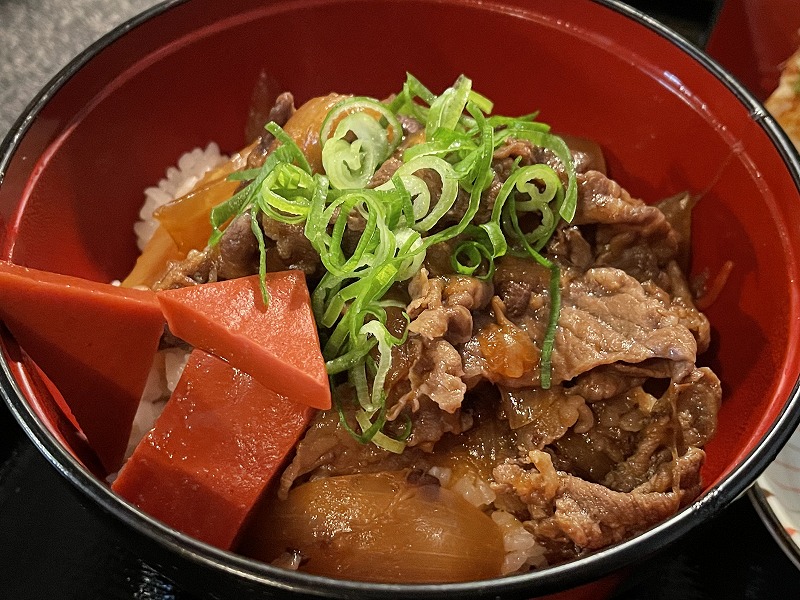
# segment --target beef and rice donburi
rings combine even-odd
[[[438,96],[410,75],[401,91],[385,100],[334,94],[312,99],[296,108],[289,92],[277,96],[257,141],[194,179],[192,190],[162,189],[139,225],[143,254],[122,287],[155,290],[169,326],[160,339],[156,362],[165,389],[148,385],[127,460],[111,485],[119,494],[175,527],[211,543],[287,568],[348,579],[416,583],[490,578],[554,565],[622,541],[655,525],[698,497],[705,446],[715,432],[721,385],[713,371],[696,363],[709,346],[710,327],[687,277],[692,197],[686,193],[651,204],[635,198],[611,177],[597,143],[555,134],[533,114],[515,118],[493,115],[491,101],[474,91],[464,76]]]

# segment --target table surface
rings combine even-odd
[[[47,463],[2,405],[0,409],[0,599],[90,599],[191,600],[192,596],[178,588],[131,549],[123,532],[108,526],[78,492]],[[711,521],[637,566],[613,597],[617,600],[647,600],[764,599],[796,597],[800,584],[800,573],[778,547],[746,497],[742,497]],[[158,2],[141,0],[0,0],[0,139],[8,131],[37,91],[81,50],[119,24]],[[660,18],[690,40],[702,45],[710,21],[714,0],[694,0],[684,3],[649,0],[630,0],[632,4]]]

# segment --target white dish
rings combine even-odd
[[[786,445],[757,481],[750,492],[750,497],[757,511],[775,539],[795,565],[800,569],[800,428],[794,433]]]

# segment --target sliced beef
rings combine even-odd
[[[600,145],[593,140],[582,137],[565,134],[561,134],[562,138],[571,150],[576,172],[579,173],[584,173],[592,170],[606,173],[606,163],[604,153]]]
[[[537,146],[528,140],[509,137],[494,153],[494,160],[513,159],[518,159],[521,165],[540,164],[545,164],[565,178],[565,169],[561,161],[552,150],[544,147]],[[570,149],[576,173],[585,173],[591,170],[605,173],[605,161],[602,151],[596,143],[585,139],[565,135],[564,140]]]
[[[294,100],[292,94],[288,92],[283,92],[277,96],[274,104],[271,108],[262,126],[269,122],[273,122],[282,127],[295,112]],[[275,139],[273,135],[267,131],[261,130],[257,145],[248,157],[247,168],[256,168],[262,166],[271,149]]]
[[[677,235],[678,241],[676,260],[682,271],[688,274],[690,265],[692,211],[700,197],[685,192],[661,200],[657,205]]]
[[[258,273],[259,265],[259,254],[256,239],[251,229],[251,214],[247,212],[235,218],[224,231],[219,243],[213,247],[208,247],[201,251],[191,250],[185,260],[170,263],[164,276],[153,288],[159,290],[177,288],[248,276]]]
[[[412,435],[404,452],[400,454],[390,452],[370,443],[363,444],[356,440],[342,425],[337,411],[326,411],[318,413],[304,437],[298,445],[293,460],[283,473],[278,494],[283,497],[296,482],[310,478],[398,470],[409,468],[427,470],[432,464],[428,455],[436,442],[450,432],[456,436],[472,427],[472,416],[468,413],[444,413],[429,398],[421,398],[419,408],[412,416]],[[344,413],[351,428],[358,430],[353,415],[355,402],[352,391],[346,388],[338,388],[344,404]]]
[[[721,406],[722,394],[721,383],[716,375],[709,368],[703,367],[697,369],[683,381],[673,383],[669,389],[670,399],[674,404],[681,429],[683,443],[688,446],[702,447],[713,438],[716,432],[718,412]]]
[[[432,452],[436,444],[447,434],[458,435],[470,429],[473,423],[471,414],[460,409],[450,412],[437,405],[432,398],[423,396],[418,399],[419,408],[410,415],[412,429],[408,442],[408,448],[418,448],[427,452]]]
[[[467,415],[472,426],[457,435],[445,435],[437,442],[434,453],[430,456],[430,460],[439,466],[448,468],[455,472],[470,471],[486,482],[492,481],[492,470],[500,463],[508,459],[515,459],[518,453],[508,421],[498,417],[498,393],[495,388],[488,386],[468,394],[461,415]]]
[[[484,309],[489,303],[493,295],[493,287],[491,281],[483,280],[471,276],[461,275],[453,275],[446,278],[446,283],[443,292],[443,297],[445,304],[463,306],[472,311],[476,311]]]
[[[527,456],[521,459],[508,459],[497,465],[493,471],[494,482],[492,486],[498,495],[516,496],[527,509],[528,514],[525,520],[538,519],[553,515],[553,503],[561,485],[561,478],[559,473],[554,467],[548,453],[541,451],[530,451]]]
[[[685,506],[696,498],[702,491],[701,469],[705,460],[705,451],[695,447],[689,447],[685,453],[670,463],[663,463],[650,479],[633,490],[638,493],[667,492],[673,490],[677,490],[680,496],[680,506]]]
[[[643,484],[656,474],[662,466],[670,466],[676,447],[676,425],[672,414],[668,412],[669,402],[658,402],[650,413],[640,410],[633,414],[634,426],[639,429],[635,434],[635,450],[624,460],[617,462],[602,480],[603,485],[616,491],[629,492]]]
[[[409,335],[405,343],[393,351],[393,365],[388,375],[389,404],[388,419],[394,421],[403,412],[411,419],[414,429],[408,445],[422,447],[428,450],[446,433],[459,433],[471,427],[471,420],[461,409],[467,387],[462,378],[464,374],[461,356],[456,346],[472,338],[472,311],[480,311],[492,297],[491,284],[472,277],[456,275],[430,277],[424,267],[409,283],[410,301],[406,309],[411,321],[408,327]]]
[[[173,289],[218,281],[217,259],[219,251],[215,248],[208,247],[202,251],[191,250],[184,260],[170,262],[167,271],[152,289],[161,290]]]
[[[644,237],[652,239],[667,239],[674,250],[677,246],[677,236],[664,214],[655,206],[648,205],[641,200],[634,198],[615,181],[596,170],[578,175],[578,203],[573,225],[613,225],[635,230]]]
[[[517,445],[527,450],[541,450],[547,445],[559,439],[572,427],[581,432],[590,430],[594,423],[594,416],[582,397],[567,390],[559,385],[546,390],[539,388],[517,389],[501,388],[503,412],[508,420]]]
[[[577,477],[567,475],[561,478],[561,482],[555,503],[554,523],[578,546],[590,550],[596,550],[621,541],[641,532],[662,521],[676,512],[680,505],[680,494],[675,492],[627,493],[613,491],[601,485],[589,482]]]
[[[404,139],[401,143],[402,146],[407,147],[420,140],[420,138],[415,138],[414,136],[423,132],[425,127],[424,124],[415,118],[408,115],[400,114],[397,118],[403,130]]]
[[[556,229],[553,237],[548,244],[548,252],[551,258],[560,265],[578,269],[584,271],[591,267],[594,262],[594,250],[589,241],[585,238],[581,229],[575,226],[563,226]]]
[[[485,223],[490,220],[495,201],[505,179],[496,171],[487,187],[482,192],[478,208],[470,223],[477,224]],[[469,209],[472,195],[462,188],[459,188],[458,194],[453,205],[439,221],[438,229],[460,223]],[[439,193],[441,182],[434,179],[434,185],[430,187]]]
[[[473,277],[457,275],[429,278],[427,270],[423,268],[409,283],[409,292],[411,299],[407,309],[408,315],[412,320],[409,326],[409,331],[429,341],[438,338],[443,338],[453,344],[462,344],[472,337],[472,311],[483,309],[492,297],[492,284]]]
[[[554,468],[547,453],[532,451],[526,459],[508,460],[496,467],[493,472],[495,481],[492,487],[498,494],[498,502],[506,506],[515,507],[517,514],[535,534],[538,541],[556,555],[548,558],[558,560],[570,555],[574,556],[586,550],[596,550],[628,538],[649,528],[675,513],[687,500],[698,493],[697,476],[702,460],[702,451],[692,451],[672,467],[671,485],[664,488],[663,481],[653,483],[649,481],[639,488],[626,492],[616,491]]]
[[[262,214],[261,223],[264,234],[274,245],[275,251],[283,264],[284,268],[301,270],[308,276],[319,276],[323,268],[320,257],[304,234],[304,225],[280,222]]]
[[[337,410],[319,412],[296,449],[295,456],[282,475],[278,493],[283,499],[296,481],[319,477],[371,472],[394,471],[412,466],[425,465],[418,451],[410,448],[399,454],[386,451],[373,444],[363,444],[356,440],[341,424]],[[350,427],[358,428],[352,416],[353,409],[345,408]],[[346,395],[345,402],[347,407],[352,406],[353,398],[346,392],[339,391]]]
[[[660,275],[664,265],[677,256],[679,237],[659,207],[648,205],[632,196],[616,182],[600,172],[591,171],[578,176],[578,204],[573,226],[593,225],[595,229],[595,265],[616,267],[625,271],[640,281],[652,280],[662,285]]]
[[[463,372],[461,357],[456,349],[448,342],[440,338],[422,342],[417,341],[411,343],[422,343],[422,348],[418,360],[413,364],[409,372],[409,381],[412,388],[407,395],[400,399],[398,406],[411,406],[412,412],[416,412],[419,408],[421,400],[426,397],[436,403],[442,411],[452,414],[459,410],[466,391],[466,386],[462,380]]]
[[[247,212],[235,218],[225,229],[218,245],[218,255],[219,259],[218,274],[219,279],[231,279],[248,276],[258,273],[259,265],[259,250],[257,241],[251,227],[251,214]]]
[[[543,294],[548,288],[550,276],[550,272],[532,259],[521,258],[513,256],[506,256],[497,261],[493,279],[496,292],[505,307],[505,313],[509,318],[519,317],[529,310],[532,293]]]
[[[376,188],[386,183],[391,180],[395,173],[403,164],[402,151],[396,153],[383,162],[373,175],[367,187],[370,188]]]
[[[513,137],[509,137],[494,151],[493,158],[496,161],[501,161],[507,159],[519,159],[519,164],[524,165],[528,165],[536,163],[547,163],[551,159],[560,166],[558,159],[551,152],[533,145],[530,141]]]
[[[520,316],[528,309],[531,297],[531,287],[524,282],[512,279],[508,279],[498,284],[497,289],[498,295],[506,308],[506,313],[511,317]]]
[[[594,402],[590,405],[595,421],[587,431],[581,433],[576,427],[556,441],[548,448],[558,469],[569,472],[617,491],[629,492],[660,477],[662,481],[660,491],[666,491],[673,486],[663,487],[668,475],[677,471],[675,457],[682,457],[704,445],[714,435],[721,394],[718,379],[706,368],[694,370],[682,380],[671,382],[660,397],[655,397],[640,387],[635,387],[608,399]],[[569,391],[574,393],[580,386],[573,386]],[[692,476],[699,482],[699,472]],[[656,489],[651,482],[650,489]]]
[[[711,333],[710,324],[707,317],[695,306],[694,298],[687,281],[677,262],[671,260],[666,266],[663,273],[665,282],[665,288],[669,293],[672,299],[672,310],[681,315],[681,319],[693,333],[697,342],[698,354],[704,353],[710,345]]]
[[[610,472],[618,465],[634,454],[641,439],[641,432],[647,423],[653,418],[652,407],[656,400],[640,388],[634,388],[606,400],[595,402],[589,406],[593,416],[591,426],[582,431],[572,428],[562,436],[549,444],[547,448],[557,469],[570,473],[596,483],[606,483]],[[660,438],[663,443],[657,447],[668,446],[672,438]],[[668,418],[662,426],[670,424]]]
[[[594,402],[611,398],[617,396],[643,384],[648,376],[620,372],[615,365],[604,365],[591,370],[577,377],[570,388],[571,392],[581,396],[588,402]]]
[[[553,357],[553,380],[566,381],[599,365],[618,362],[638,363],[651,358],[669,359],[678,368],[695,362],[697,348],[695,339],[679,312],[674,311],[668,298],[652,287],[642,284],[619,269],[595,268],[567,282],[562,292],[562,305]],[[543,331],[547,314],[544,306],[531,314],[539,318],[523,322],[529,332],[534,330]]]
[[[435,309],[426,310],[419,314],[409,326],[409,331],[419,335],[428,340],[432,340],[436,338],[443,338],[454,344],[463,343],[470,339],[472,332],[472,315],[468,309],[459,305],[453,306],[442,306]]]
[[[556,383],[568,381],[599,366],[622,362],[632,364],[655,358],[665,359],[674,374],[691,367],[696,359],[697,343],[682,310],[673,307],[668,295],[654,285],[642,284],[621,270],[612,268],[593,268],[584,273],[567,272],[562,275],[561,308],[552,359],[552,381]],[[509,377],[492,365],[482,350],[480,340],[484,330],[480,329],[477,335],[465,344],[462,351],[467,375],[473,379],[477,373],[493,382],[512,387],[531,387],[540,383],[539,361],[519,376]],[[549,293],[533,294],[527,313],[512,320],[527,333],[537,346],[542,343],[549,319]]]

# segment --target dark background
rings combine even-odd
[[[178,588],[134,550],[124,529],[113,525],[81,496],[39,453],[13,419],[5,405],[0,405],[0,599],[151,600],[190,600],[195,597]],[[653,557],[635,566],[613,597],[617,600],[783,599],[799,597],[800,573],[778,547],[745,495],[718,516]],[[85,46],[137,12],[156,3],[151,0],[78,0],[69,3],[56,0],[0,0],[0,138],[40,87]],[[628,3],[658,18],[700,47],[705,43],[718,6],[716,0],[632,0]]]

